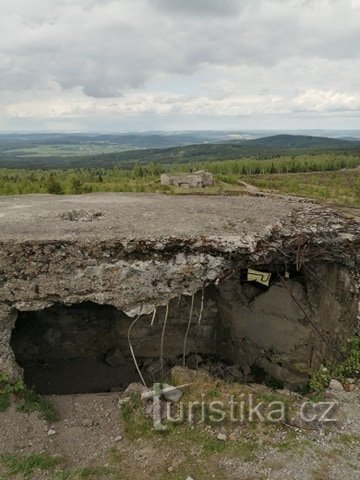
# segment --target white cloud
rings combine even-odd
[[[79,118],[101,115],[152,115],[148,128],[154,126],[155,115],[211,115],[215,116],[294,115],[304,112],[315,114],[354,112],[358,107],[360,56],[360,9],[358,1],[350,0],[180,0],[45,0],[3,0],[0,22],[0,126],[6,125],[7,119],[32,119]]]
[[[331,91],[317,90],[313,89],[305,92],[301,94],[292,101],[293,109],[294,111],[313,112],[317,112],[321,113],[328,112],[360,112],[360,94],[354,94],[350,95],[345,93]]]

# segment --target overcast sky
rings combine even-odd
[[[221,129],[360,128],[360,0],[1,0],[0,33],[0,130],[132,131],[136,130]]]

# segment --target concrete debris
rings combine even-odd
[[[164,383],[163,385],[162,383],[162,395],[165,400],[172,403],[178,403],[181,398],[183,394],[183,392],[179,389],[168,384]]]
[[[124,396],[130,396],[133,394],[137,394],[141,395],[142,393],[146,391],[146,387],[140,383],[131,383],[126,389],[124,392]]]
[[[186,357],[186,364],[189,369],[196,369],[202,364],[203,360],[201,356],[197,354],[193,354]]]
[[[74,209],[74,210],[62,212],[59,216],[61,219],[69,221],[77,221],[92,222],[100,219],[104,214],[104,212],[97,211],[91,210],[90,211],[78,209]]]
[[[334,379],[333,378],[330,382],[329,386],[329,390],[335,391],[338,392],[344,392],[344,388],[342,384],[338,380]]]
[[[106,355],[104,360],[109,366],[114,367],[125,366],[128,362],[119,348],[113,348],[113,349],[109,351]]]

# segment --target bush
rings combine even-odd
[[[360,373],[360,336],[357,336],[349,341],[348,345],[344,348],[342,352],[344,360],[337,364],[330,364],[325,366],[321,366],[319,370],[311,377],[309,384],[310,390],[317,393],[323,392],[329,385],[330,379],[336,379],[343,383],[347,378]]]

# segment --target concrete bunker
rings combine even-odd
[[[304,385],[310,376],[322,363],[339,357],[342,347],[351,336],[359,332],[359,223],[323,206],[288,198],[228,197],[178,197],[155,195],[92,195],[73,198],[33,196],[24,204],[22,199],[2,200],[4,208],[0,221],[0,370],[14,380],[22,378],[42,393],[99,392],[122,388],[132,380],[138,380],[128,340],[129,327],[137,319],[131,330],[131,342],[141,372],[149,383],[157,381],[175,364],[183,363],[185,337],[186,366],[209,369],[216,373],[243,381],[273,381],[294,388]],[[272,274],[269,287],[248,281],[248,269]],[[76,211],[87,212],[96,203],[96,220],[90,222],[66,213]],[[166,315],[168,320],[162,342]]]
[[[185,364],[191,368],[204,368],[219,376],[240,381],[264,382],[271,385],[298,388],[306,383],[310,374],[325,359],[335,359],[344,343],[354,329],[358,302],[349,295],[351,280],[345,268],[331,264],[321,263],[314,266],[297,270],[295,265],[286,267],[263,265],[259,266],[271,279],[268,286],[248,280],[247,268],[232,272],[229,278],[200,290],[192,296],[179,296],[150,314],[139,316],[131,332],[130,345],[128,338],[129,329],[134,319],[112,306],[87,302],[70,305],[56,304],[43,310],[19,312],[11,338],[11,345],[17,362],[24,371],[24,381],[41,394],[62,394],[116,391],[139,379],[130,351],[131,344],[144,379],[150,384],[164,379],[170,372],[171,366]]]

